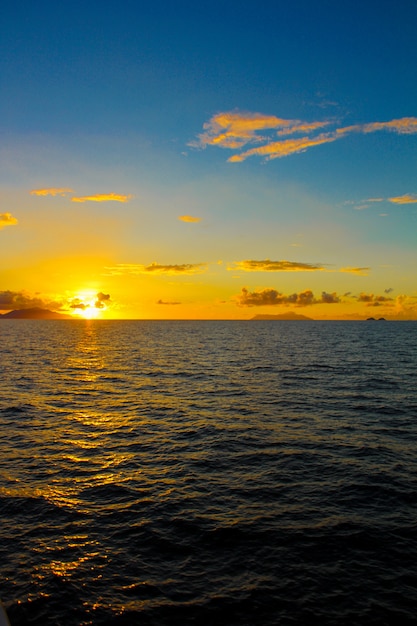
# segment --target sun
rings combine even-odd
[[[90,305],[85,308],[81,310],[79,310],[78,314],[85,319],[95,319],[99,317],[100,315],[101,310],[96,308],[94,305]]]
[[[70,306],[73,312],[77,317],[81,317],[85,319],[98,319],[106,308],[100,297],[104,294],[98,294],[94,291],[88,291],[80,291],[72,298]]]

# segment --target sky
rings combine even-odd
[[[0,313],[37,306],[76,316],[109,319],[249,319],[257,315],[301,314],[314,319],[417,319],[417,43],[415,35],[417,4],[416,0],[361,0],[223,1],[114,0],[86,1],[15,0],[3,6],[0,30]]]

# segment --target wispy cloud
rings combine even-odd
[[[32,195],[39,196],[64,196],[70,193],[73,193],[73,190],[70,188],[44,188],[40,189],[35,189],[30,191],[31,196]]]
[[[80,203],[87,202],[107,202],[109,201],[127,203],[132,197],[132,195],[127,195],[111,193],[106,194],[97,194],[89,196],[79,196],[81,197],[76,196],[71,198],[71,201]]]
[[[266,144],[229,157],[228,162],[240,162],[251,156],[263,156],[268,161],[273,159],[291,155],[296,153],[305,152],[308,148],[330,142],[336,141],[339,137],[331,133],[325,133],[314,138],[306,137],[281,141],[270,142]]]
[[[191,223],[197,223],[201,221],[202,219],[203,218],[187,215],[183,215],[178,217],[179,220],[184,222]]]
[[[252,156],[260,156],[267,160],[279,158],[306,151],[312,147],[335,141],[353,133],[367,134],[379,131],[388,131],[400,134],[417,134],[417,118],[409,117],[382,122],[374,122],[363,124],[358,124],[336,128],[328,132],[315,133],[325,127],[335,126],[335,120],[304,121],[280,118],[276,116],[252,112],[229,111],[216,114],[207,122],[203,126],[203,133],[199,134],[196,140],[190,143],[191,147],[205,148],[209,146],[216,146],[229,149],[237,152],[228,158],[228,162],[240,162]],[[281,140],[277,138],[301,133],[305,136]],[[256,143],[254,147],[238,152],[243,148]]]
[[[15,217],[12,216],[12,214],[7,212],[8,213],[0,213],[0,229],[5,228],[3,227],[15,225],[19,222],[18,221]]]
[[[156,274],[179,275],[189,275],[201,273],[205,271],[208,265],[204,263],[192,264],[182,264],[164,265],[156,263],[149,264],[151,265],[133,264],[119,264],[106,268],[107,272],[112,275],[124,275],[129,274],[133,275],[146,274]]]
[[[367,276],[371,268],[367,267],[345,267],[340,269],[340,272],[346,273],[350,273],[362,276]]]
[[[402,196],[388,198],[388,201],[395,204],[406,204],[417,203],[417,195],[415,194],[405,194]]]
[[[341,301],[339,296],[335,293],[322,292],[321,297],[316,298],[311,290],[306,290],[302,292],[287,295],[279,292],[277,290],[268,288],[260,291],[249,292],[246,288],[242,288],[241,292],[235,299],[238,306],[246,307],[263,306],[286,306],[290,305],[300,307],[309,306],[319,304],[335,304]]]
[[[323,265],[298,262],[293,262],[284,260],[276,261],[271,261],[267,259],[265,260],[246,260],[235,262],[233,267],[227,268],[230,270],[257,271],[300,271],[320,271],[324,270]]]
[[[398,205],[409,204],[417,203],[417,194],[406,193],[405,195],[399,196],[384,198],[379,197],[364,199],[357,201],[353,201],[349,200],[344,203],[346,205],[351,205],[353,209],[358,211],[368,209],[371,205],[376,203],[387,202]],[[387,215],[386,213],[382,213],[383,216]]]
[[[181,303],[182,302],[172,301],[164,301],[161,299],[160,298],[157,302],[158,305],[170,305],[168,306],[175,305],[180,305]]]

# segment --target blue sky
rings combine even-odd
[[[291,310],[316,318],[365,317],[376,311],[394,319],[417,318],[416,264],[417,162],[417,3],[411,0],[334,3],[329,1],[201,2],[49,2],[9,2],[3,10],[0,31],[0,130],[2,138],[0,186],[0,306],[5,310],[37,302],[66,311],[88,291],[110,293],[108,317],[250,317],[258,313],[281,314]],[[253,297],[242,297],[244,287]],[[314,296],[293,297],[308,292]]]

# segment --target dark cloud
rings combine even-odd
[[[107,304],[110,300],[110,295],[99,292],[96,297],[95,307],[98,308],[105,308],[106,302]]]
[[[269,306],[292,305],[302,307],[318,304],[333,304],[341,301],[339,296],[335,293],[330,293],[322,292],[321,298],[315,298],[314,293],[310,290],[306,290],[302,292],[286,295],[281,293],[274,289],[265,289],[261,291],[249,292],[246,288],[242,288],[242,293],[236,297],[238,306]]]
[[[158,305],[180,305],[181,303],[182,302],[172,301],[164,301],[161,299],[160,298],[157,302]]]
[[[77,298],[76,298],[69,305],[71,309],[77,309],[84,310],[88,308],[89,308],[90,305],[84,303]]]
[[[385,304],[393,301],[393,298],[382,296],[377,296],[372,293],[371,294],[361,293],[356,299],[360,302],[366,303],[366,306],[380,306],[381,304]]]
[[[32,308],[45,308],[56,311],[61,310],[62,306],[62,302],[46,300],[36,295],[32,296],[23,291],[18,292],[8,290],[0,292],[0,310],[18,310]]]

